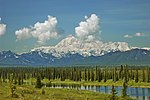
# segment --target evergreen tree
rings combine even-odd
[[[42,86],[41,80],[40,76],[37,76],[36,86],[34,87],[39,88],[43,87]]]
[[[126,80],[124,80],[122,88],[122,97],[123,97],[127,96],[127,92],[126,94],[127,88],[127,83],[124,81]]]
[[[64,78],[63,72],[64,74],[63,69],[61,69],[61,72],[60,77],[61,81],[62,81],[66,80]]]
[[[72,67],[71,69],[71,80],[75,79],[74,78],[74,72]]]
[[[13,83],[13,84],[17,84],[17,80],[16,77]]]
[[[94,81],[94,73],[92,68],[91,73],[91,81]]]
[[[86,68],[84,70],[84,80],[87,81],[87,77]]]
[[[133,81],[134,79],[134,73],[132,68],[131,68],[130,73],[130,77]]]
[[[76,68],[73,68],[73,81],[76,81]]]
[[[137,84],[138,80],[138,69],[136,69],[135,81]]]
[[[107,77],[106,68],[104,71],[104,82],[108,81],[107,80]]]
[[[53,81],[55,78],[56,73],[55,68],[53,68]]]
[[[21,85],[21,77],[19,75],[18,80],[18,85]]]
[[[79,80],[77,81],[81,81],[81,77],[82,75],[81,76],[81,72],[82,74],[81,69],[79,69],[79,76],[78,74]]]
[[[125,83],[129,82],[128,81],[128,70],[127,66],[128,65],[124,66],[123,73],[123,75]]]
[[[44,88],[42,88],[41,93],[44,94],[45,94],[45,92]]]
[[[115,68],[114,68],[113,73],[112,77],[113,75],[113,80],[114,82],[118,81],[117,69]]]
[[[98,82],[101,82],[102,78],[102,76],[101,69],[98,69]]]
[[[112,100],[116,100],[116,95],[117,93],[115,89],[114,85],[112,85],[111,94],[112,94],[111,99]]]
[[[119,79],[122,79],[123,81],[123,66],[121,65],[119,72]]]
[[[147,83],[149,83],[150,81],[150,68],[147,68],[147,74],[146,72],[147,76]]]
[[[24,80],[23,82],[23,77],[21,77],[21,84],[23,84]]]
[[[145,72],[143,68],[142,73],[142,82],[145,82]]]
[[[95,81],[98,80],[98,70],[96,65],[95,72],[95,78],[94,79]]]
[[[90,81],[90,72],[88,68],[88,73],[87,74],[88,78],[87,81]]]

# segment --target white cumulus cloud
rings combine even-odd
[[[143,33],[139,32],[136,33],[131,35],[126,34],[125,36],[124,34],[124,38],[128,38],[139,37],[146,37],[150,36]]]
[[[6,25],[5,24],[1,24],[0,22],[0,37],[5,34],[6,30]],[[1,23],[1,19],[0,17],[0,21]]]
[[[84,41],[92,41],[96,39],[97,39],[97,35],[99,35],[100,31],[100,18],[95,14],[90,14],[92,15],[88,18],[89,17],[85,16],[85,21],[81,21],[79,24],[79,26],[75,28],[76,36],[80,39]]]
[[[142,37],[140,36],[145,36],[145,34],[143,33],[137,32],[139,33],[135,33],[135,36]]]
[[[133,36],[127,34],[123,36],[126,38],[132,38]]]
[[[46,20],[42,23],[38,22],[34,24],[34,25],[29,28],[26,28],[20,29],[15,32],[17,39],[18,40],[26,39],[31,37],[36,38],[38,43],[42,44],[46,41],[56,37],[58,36],[57,28],[57,24],[58,22],[56,18],[57,17],[49,16],[48,14],[48,19]]]
[[[27,39],[31,37],[31,33],[30,35],[31,29],[27,28],[22,28],[24,29],[17,30],[15,33],[16,37],[17,35],[17,40]]]

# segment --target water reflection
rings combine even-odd
[[[55,88],[71,88],[83,90],[88,90],[95,91],[108,94],[111,94],[111,86],[89,86],[91,85],[86,86],[77,84],[54,84],[50,83],[52,84],[46,87]],[[130,96],[139,100],[150,100],[150,88],[142,88],[128,87],[127,90],[127,94]],[[120,86],[116,86],[118,87],[115,87],[117,94],[117,95],[121,95],[121,93],[122,87]]]
[[[45,84],[46,87],[53,88],[70,88],[83,90],[87,90],[104,93],[109,94],[111,94],[111,88],[113,87],[109,86],[89,86],[91,85],[86,86],[78,84],[60,84],[56,83],[58,84],[54,83],[56,84],[52,83]],[[127,90],[127,94],[131,97],[135,98],[139,100],[150,100],[150,88],[142,88],[128,87]],[[121,95],[121,93],[122,87],[120,86],[116,86],[118,87],[115,87],[117,94],[117,95]],[[28,84],[35,85],[35,83],[29,82],[27,83],[25,84]]]
[[[135,88],[136,93],[136,97],[138,100],[138,94],[139,96],[138,92],[138,88]]]
[[[145,92],[143,88],[142,89],[142,100],[145,100]]]

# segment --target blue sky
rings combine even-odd
[[[5,50],[11,50],[15,52],[25,52],[35,47],[42,46],[55,45],[64,38],[71,34],[75,35],[75,27],[77,27],[81,21],[85,21],[84,16],[89,16],[94,13],[95,14],[100,18],[100,29],[102,32],[100,36],[101,40],[105,42],[114,41],[121,41],[128,42],[129,46],[146,47],[150,47],[150,0],[73,0],[27,0],[12,0],[14,1],[8,0],[0,0],[0,17],[1,19],[0,24],[4,24],[6,25],[6,29],[5,34],[1,35],[0,36],[0,51]],[[16,41],[16,37],[15,32],[20,29],[27,27],[34,26],[35,23],[39,22],[43,22],[48,19],[47,18],[48,14],[49,15],[56,17],[58,22],[57,26],[58,28],[64,31],[59,35],[62,35],[58,38],[49,39],[46,43],[42,44],[39,45],[36,41],[38,41],[34,38],[28,38],[30,39]]]

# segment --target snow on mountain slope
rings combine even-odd
[[[104,43],[101,41],[97,40],[88,42],[82,41],[81,41],[77,38],[73,36],[68,36],[68,37],[64,39],[55,46],[51,46],[35,48],[30,51],[41,51],[45,53],[50,53],[54,56],[56,57],[60,57],[60,58],[64,56],[65,56],[65,54],[69,53],[73,54],[77,53],[85,57],[88,56],[100,56],[105,54],[109,52],[121,51],[125,51],[129,50],[128,43],[124,42],[114,42]]]
[[[131,49],[139,49],[150,50],[150,48],[148,47],[141,47],[143,48],[137,47],[131,47]]]
[[[150,50],[150,48],[146,47],[141,48],[145,50]]]
[[[0,65],[18,66],[64,66],[81,65],[106,65],[119,65],[123,64],[136,65],[150,65],[150,50],[138,49],[131,49],[131,50],[120,52],[122,51],[112,52],[108,53],[102,56],[94,56],[84,57],[81,55],[77,53],[78,54],[72,54],[70,53],[64,54],[64,56],[61,55],[61,58],[57,58],[48,53],[44,53],[39,51],[34,51],[26,53],[21,54],[19,55],[10,51],[4,51],[0,52]],[[46,48],[42,49],[45,50],[45,49]],[[39,48],[38,50],[40,50]]]

